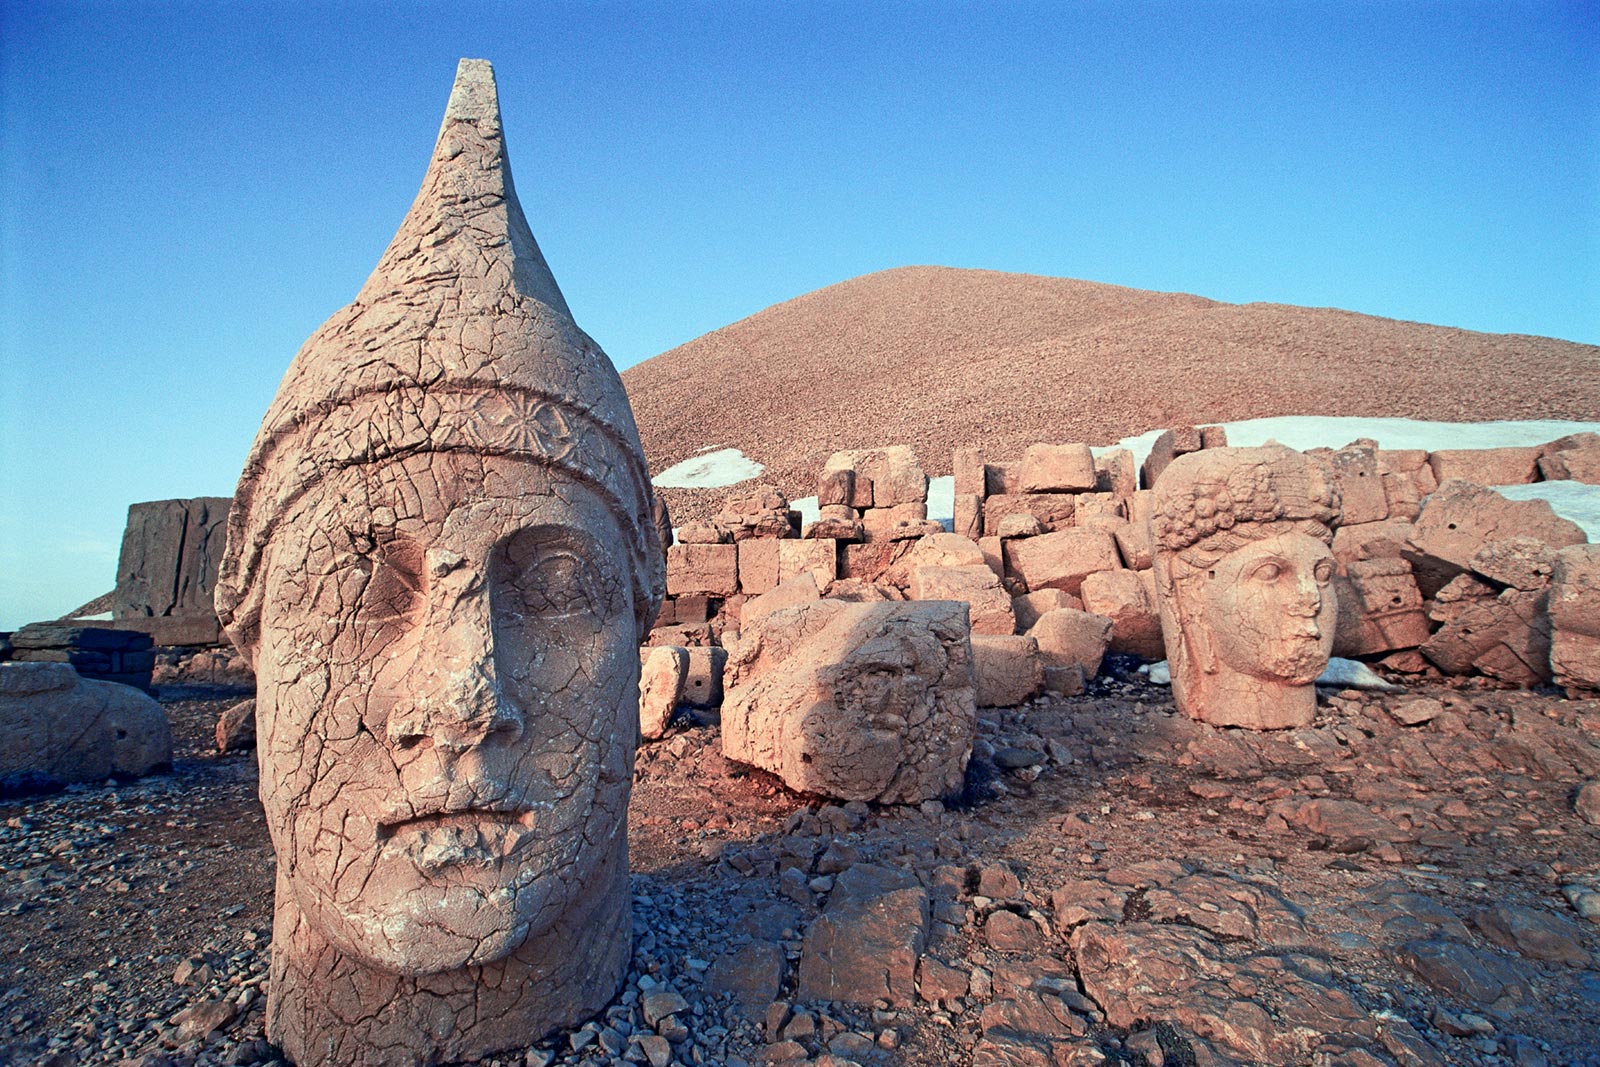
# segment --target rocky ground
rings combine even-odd
[[[1175,715],[1168,691],[1126,674],[1098,679],[1083,696],[984,715],[966,795],[949,803],[880,810],[823,804],[721,759],[714,725],[685,723],[641,752],[631,817],[636,921],[635,969],[611,1010],[581,1029],[490,1061],[499,1064],[903,1064],[983,1067],[1082,1064],[1600,1064],[1600,830],[1574,812],[1576,788],[1600,773],[1600,703],[1537,693],[1431,687],[1394,695],[1327,693],[1314,728],[1271,736],[1212,729]],[[163,693],[178,741],[172,775],[0,803],[0,1063],[246,1064],[276,1059],[262,1037],[273,858],[256,798],[253,757],[214,755],[210,727],[236,695],[192,690]]]

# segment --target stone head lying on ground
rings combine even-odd
[[[230,638],[251,657],[256,674],[261,793],[279,862],[269,1034],[298,1063],[434,1062],[508,1048],[594,1012],[614,993],[629,954],[626,815],[637,730],[638,644],[659,607],[663,568],[647,474],[627,400],[604,352],[576,326],[518,207],[506,162],[492,71],[483,61],[463,61],[423,189],[360,296],[315,333],[292,363],[252,448],[235,497],[216,603]]]
[[[1157,481],[1151,527],[1158,601],[1176,701],[1185,714],[1214,724],[1269,729],[1309,725],[1315,714],[1315,680],[1327,666],[1336,632],[1337,606],[1332,586],[1336,563],[1329,546],[1340,514],[1340,496],[1331,472],[1313,459],[1278,445],[1256,448],[1215,448],[1177,457]]]

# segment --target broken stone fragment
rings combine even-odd
[[[1095,677],[1111,637],[1114,622],[1105,616],[1063,607],[1046,613],[1027,632],[1036,641],[1042,664],[1047,667],[1081,667],[1086,677]]]
[[[741,628],[747,627],[772,612],[823,599],[815,578],[811,571],[803,571],[785,580],[769,591],[748,601],[741,611]]]
[[[1476,671],[1519,686],[1530,687],[1550,681],[1551,626],[1547,611],[1548,591],[1530,592],[1507,588],[1497,597],[1481,599],[1462,610],[1420,646],[1420,651],[1444,673],[1462,675]]]
[[[974,635],[971,640],[974,681],[977,705],[983,707],[1013,707],[1026,702],[1042,689],[1044,682],[1043,665],[1037,641],[1031,636]]]
[[[1094,460],[1087,444],[1034,444],[1027,447],[1021,466],[1020,487],[1023,493],[1058,492],[1090,492],[1096,489],[1097,479]]]
[[[688,649],[674,646],[658,646],[641,649],[642,664],[640,683],[639,715],[641,737],[645,740],[658,740],[664,736],[674,711],[683,698],[689,660]]]
[[[1457,479],[1483,486],[1526,484],[1537,480],[1541,447],[1507,447],[1483,449],[1437,450],[1429,455],[1429,465],[1441,487],[1448,480]]]
[[[797,998],[803,1001],[831,1001],[869,1005],[882,1001],[894,1007],[908,1007],[915,1003],[917,966],[925,948],[931,915],[928,895],[915,876],[904,870],[858,863],[838,876],[824,912],[806,931],[798,971]]]
[[[1002,588],[1000,581],[988,567],[979,563],[960,566],[919,566],[912,572],[909,593],[912,600],[951,600],[967,602],[969,609],[972,633],[1012,635],[1017,630],[1011,599]]]
[[[1333,655],[1349,658],[1372,655],[1419,646],[1430,637],[1430,628],[1424,604],[1409,562],[1398,557],[1384,557],[1349,562],[1344,575],[1336,575],[1333,582],[1338,608],[1338,621]]]
[[[1120,569],[1093,573],[1085,577],[1080,590],[1083,610],[1112,619],[1110,650],[1138,656],[1153,662],[1166,658],[1159,615],[1156,604],[1153,572]]]
[[[1565,548],[1557,553],[1553,562],[1548,608],[1552,630],[1550,660],[1554,680],[1572,693],[1600,690],[1600,545],[1582,545]]]
[[[253,749],[256,743],[255,700],[252,698],[232,705],[219,716],[215,731],[216,744],[220,753]]]
[[[1452,578],[1470,568],[1475,557],[1488,544],[1514,537],[1527,537],[1556,549],[1588,541],[1579,526],[1555,515],[1548,502],[1542,500],[1512,501],[1478,484],[1455,480],[1441,483],[1437,491],[1429,497],[1415,525],[1406,557],[1412,560],[1423,595],[1430,598]]]
[[[1026,539],[1005,542],[1003,548],[1006,573],[1022,581],[1030,593],[1049,588],[1057,588],[1078,596],[1085,577],[1095,572],[1115,569],[1121,565],[1116,546],[1111,536],[1101,530],[1072,528]]]
[[[138,689],[121,684],[82,678],[69,664],[41,662],[0,662],[0,791],[18,791],[83,782],[100,782],[110,777],[138,777],[169,766],[172,760],[172,738],[166,712],[156,701]]]
[[[1152,444],[1151,449],[1141,467],[1141,488],[1148,490],[1154,488],[1160,476],[1177,456],[1199,451],[1204,447],[1199,429],[1192,426],[1180,426],[1163,431]]]
[[[1045,589],[1034,593],[1028,593],[1012,598],[1012,604],[1017,623],[1017,632],[1026,633],[1045,612],[1061,608],[1069,608],[1084,610],[1085,606],[1081,599],[1061,589]]]
[[[949,601],[854,603],[825,599],[770,614],[746,624],[729,659],[729,688],[722,707],[723,755],[776,773],[791,789],[849,800],[907,804],[938,798],[960,788],[975,730],[971,657],[966,604]]]
[[[854,490],[853,498],[846,502],[857,508],[888,508],[902,504],[926,503],[928,479],[910,446],[899,445],[881,448],[839,451],[831,455],[825,464],[824,471],[849,470],[853,472]]]
[[[1063,530],[1072,526],[1077,500],[1073,494],[1053,492],[1024,494],[1018,493],[992,494],[983,501],[982,527],[985,534],[1003,536],[1002,528],[1009,517],[1020,515],[1032,517],[1045,531]]]

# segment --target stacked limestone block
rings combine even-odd
[[[832,538],[847,546],[868,543],[885,544],[910,540],[943,530],[942,524],[928,520],[927,509],[928,478],[910,446],[893,446],[882,448],[839,451],[828,458],[818,482],[819,518],[802,532],[805,538]],[[856,554],[868,559],[880,553],[857,549]]]
[[[148,691],[151,687],[156,656],[150,635],[141,632],[67,623],[34,623],[23,627],[9,637],[9,659],[21,663],[57,663],[71,666],[84,678],[117,683]]]
[[[1554,555],[1548,606],[1551,625],[1551,664],[1555,682],[1565,687],[1571,696],[1592,695],[1600,690],[1600,544],[1565,547]]]

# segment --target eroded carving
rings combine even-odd
[[[1280,445],[1258,448],[1217,448],[1181,455],[1167,467],[1156,487],[1151,526],[1159,609],[1176,702],[1191,717],[1220,725],[1273,729],[1308,725],[1315,712],[1314,680],[1326,668],[1336,631],[1337,607],[1332,585],[1336,562],[1329,548],[1340,513],[1339,493],[1330,471],[1314,460]]]
[[[484,61],[463,60],[422,192],[360,296],[315,333],[292,363],[248,457],[231,514],[216,603],[229,636],[255,664],[261,794],[279,861],[267,1034],[298,1064],[431,1064],[523,1046],[556,1027],[574,1025],[609,1001],[625,973],[631,934],[625,816],[638,729],[639,641],[659,608],[664,573],[647,474],[628,403],[606,355],[575,325],[518,207],[505,156],[492,71]]]

